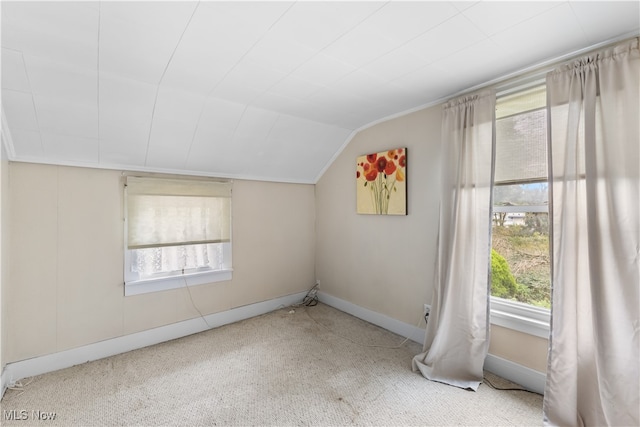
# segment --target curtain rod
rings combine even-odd
[[[547,60],[538,63],[494,79],[463,90],[446,98],[451,99],[482,89],[494,87],[501,96],[506,92],[515,87],[520,87],[524,85],[540,82],[545,78],[547,73],[559,65],[600,49],[608,47],[627,40],[631,40],[640,36],[640,32],[634,31],[587,47]]]

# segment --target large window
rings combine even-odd
[[[496,104],[496,135],[495,170],[493,196],[493,222],[491,263],[492,271],[491,289],[493,318],[500,318],[509,327],[513,326],[511,320],[517,318],[533,324],[539,335],[544,337],[550,303],[550,284],[551,280],[549,244],[549,208],[547,146],[546,92],[544,84],[526,88],[498,97]],[[525,332],[533,332],[525,328]]]
[[[202,180],[170,179],[127,176],[125,191],[126,208],[125,213],[125,294],[130,295],[231,279],[231,183]]]

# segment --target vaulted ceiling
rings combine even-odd
[[[639,2],[566,2],[460,2],[456,1],[392,2],[148,2],[2,2],[2,84],[3,138],[12,160],[308,183],[315,182],[355,131],[385,117],[424,106],[468,88],[538,63],[608,40],[637,33],[640,26]]]

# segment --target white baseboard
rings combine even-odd
[[[111,339],[68,350],[20,361],[7,364],[1,374],[1,390],[0,399],[4,394],[5,390],[21,379],[59,370],[80,364],[179,338],[270,312],[282,307],[286,307],[301,302],[307,292],[303,292],[235,308],[227,311],[204,316],[206,323],[200,317],[136,333]]]
[[[484,369],[510,381],[520,385],[526,389],[540,394],[544,394],[546,378],[546,374],[518,364],[516,363],[488,353],[485,359]]]
[[[319,291],[318,296],[319,301],[354,316],[402,336],[420,344],[424,344],[425,330],[418,327],[403,322],[385,315],[362,307],[341,299]]]
[[[0,376],[1,391],[0,399],[8,387],[21,379],[50,372],[152,345],[186,336],[210,329],[200,317],[173,324],[56,353],[7,364]],[[424,340],[425,330],[322,292],[317,292],[320,301],[337,309],[422,344]],[[249,305],[205,316],[207,323],[213,328],[253,317],[300,302],[307,292],[299,293]],[[523,366],[508,360],[489,354],[485,360],[485,369],[504,378],[521,385],[525,388],[543,394],[545,384],[545,374]]]
[[[330,306],[395,333],[401,335],[421,344],[424,343],[425,330],[405,323],[385,315],[359,306],[349,302],[322,292],[318,292],[318,297],[320,301]],[[510,381],[520,385],[524,388],[542,394],[544,393],[546,374],[491,354],[488,354],[485,360],[484,369]]]

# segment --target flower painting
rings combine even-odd
[[[357,191],[357,213],[362,214],[406,215],[406,165],[407,157],[406,148],[399,148],[391,150],[357,157],[356,173]]]

